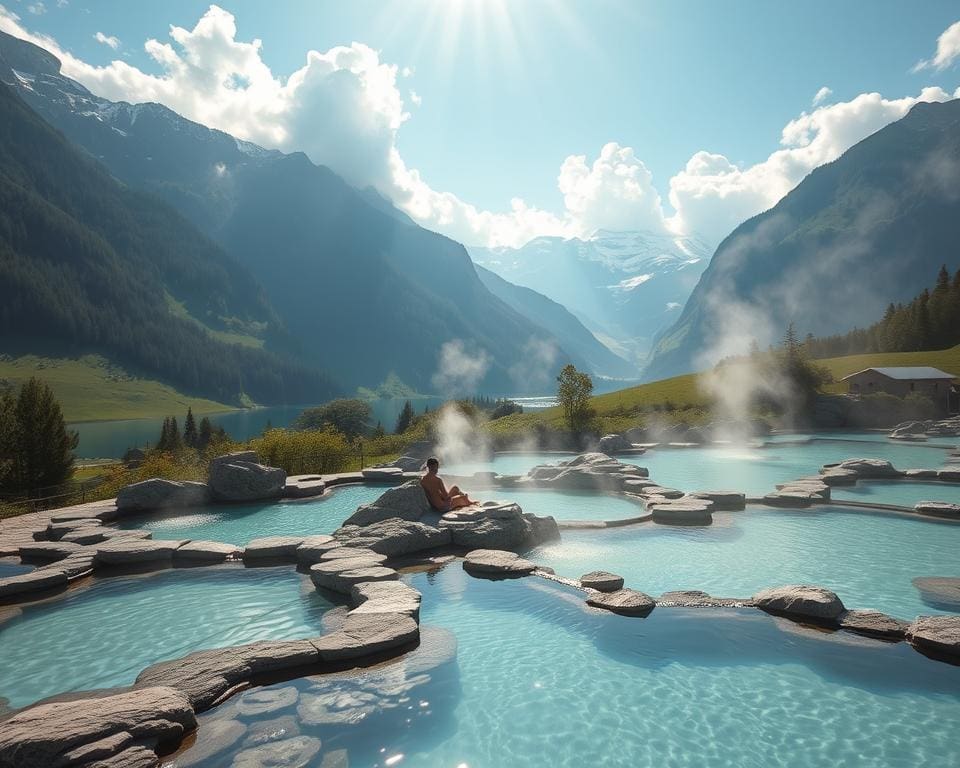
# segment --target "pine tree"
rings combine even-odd
[[[191,448],[196,448],[198,443],[198,437],[197,426],[192,412],[192,408],[188,407],[188,411],[184,426],[183,441],[185,445]]]
[[[395,430],[395,434],[403,434],[410,426],[415,416],[415,413],[410,401],[406,400],[398,418]]]
[[[176,417],[170,417],[169,439],[170,444],[168,450],[173,451],[181,450],[183,444]]]
[[[381,422],[378,420],[373,432],[373,438],[377,439],[381,438],[385,436],[385,430]]]
[[[211,423],[208,417],[204,417],[200,420],[198,439],[198,450],[205,450],[211,441],[213,432]]]
[[[22,490],[38,491],[43,487],[61,484],[72,475],[74,461],[73,452],[78,442],[78,433],[67,430],[60,406],[49,386],[34,377],[22,386],[14,407],[16,456],[15,467],[15,484]]]
[[[159,451],[166,451],[170,450],[170,421],[169,417],[165,417],[162,424],[160,436],[155,448]]]
[[[938,274],[935,290],[940,291],[945,291],[949,289],[950,283],[950,277],[945,264],[942,265]]]

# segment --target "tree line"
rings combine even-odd
[[[944,264],[940,270],[932,290],[926,289],[909,303],[889,304],[882,319],[866,328],[856,328],[847,333],[819,338],[808,336],[804,343],[805,350],[814,358],[822,358],[866,353],[924,351],[945,349],[960,343],[960,268],[952,277]]]

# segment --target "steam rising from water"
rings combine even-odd
[[[442,463],[453,464],[486,459],[490,452],[489,440],[483,433],[477,430],[473,422],[453,403],[446,403],[440,410],[436,423],[436,436],[435,451]]]
[[[491,364],[491,358],[485,350],[468,351],[463,340],[454,339],[442,344],[437,369],[432,378],[433,385],[446,396],[453,397],[475,394],[479,387]]]

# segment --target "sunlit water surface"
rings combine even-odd
[[[197,745],[175,763],[214,767],[246,764],[259,744],[274,752],[284,745],[307,745],[316,750],[310,765],[391,766],[498,768],[610,766],[692,768],[824,768],[960,764],[960,744],[950,724],[960,721],[960,669],[928,660],[905,644],[890,645],[839,633],[830,635],[802,629],[751,610],[656,609],[646,620],[625,618],[586,609],[581,593],[535,579],[496,582],[473,580],[455,563],[436,575],[415,575],[409,581],[423,592],[424,647],[396,663],[343,679],[307,678],[273,686],[284,703],[268,715],[246,716],[241,698],[201,717]],[[437,647],[452,633],[458,646],[452,659]]]
[[[142,577],[114,577],[35,606],[24,607],[21,615],[0,625],[0,695],[15,708],[61,692],[131,684],[142,669],[156,662],[179,657],[195,650],[236,645],[260,640],[294,639],[322,634],[320,617],[331,605],[316,592],[308,578],[290,567],[244,568],[240,566],[169,570]]]

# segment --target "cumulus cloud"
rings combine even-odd
[[[98,42],[107,46],[115,50],[119,47],[120,43],[119,39],[115,36],[109,36],[97,30],[93,38]]]
[[[814,109],[789,122],[782,131],[780,148],[755,165],[739,166],[720,153],[699,150],[668,183],[671,210],[667,212],[649,171],[632,148],[610,141],[596,155],[574,154],[562,161],[556,182],[565,202],[561,211],[544,210],[515,197],[505,211],[482,210],[451,193],[434,189],[418,170],[407,166],[397,147],[398,132],[409,117],[398,80],[414,74],[412,69],[383,62],[379,53],[361,42],[307,53],[303,65],[284,79],[263,62],[261,40],[238,41],[235,16],[213,4],[191,29],[171,25],[167,41],[148,39],[143,47],[159,67],[159,74],[147,73],[120,60],[94,67],[60,48],[54,39],[29,32],[15,15],[0,4],[0,29],[46,48],[61,59],[63,72],[105,98],[134,102],[157,101],[191,119],[269,148],[305,152],[314,162],[327,165],[357,187],[374,186],[420,223],[468,244],[520,246],[536,236],[583,237],[598,229],[648,229],[659,233],[694,234],[716,243],[742,221],[772,206],[816,166],[831,161],[856,142],[903,115],[918,101],[943,101],[952,95],[939,88],[925,88],[916,96],[888,100],[876,93],[862,94],[847,102],[828,104],[829,88],[817,92]],[[947,66],[960,48],[960,26],[955,25],[942,34],[932,66]],[[420,105],[420,95],[408,89],[408,102]],[[112,47],[113,38],[97,35],[97,40]]]
[[[669,222],[675,231],[696,233],[716,243],[748,218],[773,206],[814,168],[834,160],[853,145],[888,124],[901,118],[918,102],[939,102],[960,96],[960,89],[952,94],[938,87],[924,88],[918,95],[895,99],[886,99],[878,93],[862,93],[850,101],[821,106],[810,113],[804,112],[784,127],[781,137],[782,148],[770,154],[766,160],[744,168],[734,165],[724,155],[699,152],[692,157],[684,169],[670,180],[670,201],[676,212]]]
[[[45,4],[42,0],[38,0],[37,2],[32,3],[27,6],[27,10],[32,14],[36,15],[40,15],[44,14],[47,10]]]
[[[933,69],[941,71],[951,66],[960,56],[960,20],[950,26],[938,37],[936,51],[932,59],[922,60],[914,66],[913,71],[917,72],[926,69]]]
[[[816,93],[812,101],[813,106],[818,106],[829,98],[833,92],[829,87],[823,85]]]

